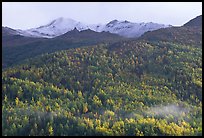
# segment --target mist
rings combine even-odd
[[[150,108],[146,113],[149,115],[154,116],[165,117],[171,115],[175,117],[179,117],[183,115],[184,114],[185,114],[189,113],[190,109],[191,108],[187,108],[181,105],[171,104],[169,105],[162,105],[151,107]]]

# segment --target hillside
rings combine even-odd
[[[2,70],[2,135],[7,136],[12,136],[16,135],[23,136],[82,136],[171,136],[202,136],[202,28],[197,26],[182,26],[162,29],[145,33],[140,39],[125,39],[106,32],[96,32],[89,30],[79,31],[75,29],[59,37],[26,45],[11,47],[7,47],[3,46],[3,57],[7,56],[14,63],[18,58],[19,62]],[[14,48],[7,51],[8,53],[4,52],[5,48]]]
[[[133,41],[129,41],[109,45],[103,45],[73,49],[44,55],[28,60],[20,65],[6,69],[2,73],[2,95],[3,105],[2,109],[3,135],[146,135],[144,136],[153,135],[202,135],[202,55],[201,48],[173,43],[164,42],[152,43]]]
[[[6,27],[2,27],[2,47],[12,47],[19,46],[35,42],[38,41],[42,41],[47,39],[44,38],[36,38],[26,37],[19,35],[19,32],[18,31],[11,28]]]
[[[42,38],[38,38],[26,37],[19,35],[7,35],[6,37],[7,32],[2,31],[2,56],[3,68],[9,67],[18,63],[28,58],[32,58],[38,55],[40,55],[46,53],[51,53],[57,51],[64,50],[72,48],[84,46],[93,45],[101,43],[113,43],[118,41],[125,40],[126,38],[113,34],[106,32],[96,32],[89,30],[85,30],[80,32],[77,30],[73,30],[61,36],[52,39]],[[76,32],[78,33],[73,33]]]
[[[174,42],[182,44],[186,44],[193,45],[202,46],[202,28],[198,27],[170,27],[172,28],[168,28],[160,29],[155,31],[147,32],[138,39],[143,39],[151,41],[163,41]]]
[[[154,31],[150,31],[143,34],[139,39],[143,39],[151,41],[161,41],[174,42],[182,44],[194,45],[202,47],[202,15],[191,20],[182,26],[178,27],[172,27],[159,29]]]

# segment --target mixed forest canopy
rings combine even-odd
[[[184,26],[180,28],[167,28],[151,32],[144,34],[141,38],[133,40],[123,40],[112,42],[99,42],[81,47],[74,47],[65,50],[60,49],[51,53],[45,52],[31,58],[22,58],[18,64],[14,64],[3,69],[2,74],[2,135],[53,135],[57,136],[72,135],[76,136],[81,135],[106,135],[145,136],[172,136],[202,135],[202,31],[202,27],[191,28]],[[176,37],[168,37],[169,33]],[[56,48],[61,46],[56,44]],[[184,34],[189,36],[183,37]]]

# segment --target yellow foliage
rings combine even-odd
[[[17,96],[15,100],[16,105],[19,105],[19,98]]]
[[[53,135],[53,129],[51,125],[48,129],[49,135]]]
[[[88,111],[88,107],[86,103],[84,106],[83,104],[83,113],[86,113]]]

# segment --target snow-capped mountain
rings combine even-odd
[[[53,38],[64,34],[74,29],[75,28],[80,31],[90,29],[97,32],[101,32],[103,31],[112,33],[117,34],[121,36],[128,37],[138,37],[145,33],[145,32],[150,31],[156,30],[162,28],[170,27],[170,25],[159,24],[150,22],[151,23],[132,23],[128,21],[122,21],[114,20],[110,22],[107,24],[87,24],[76,21],[72,19],[60,17],[56,19],[50,23],[46,25],[38,27],[39,28],[34,28],[26,30],[18,30],[20,34],[20,35],[32,37],[38,37]]]
[[[145,32],[150,31],[156,30],[162,28],[170,27],[170,25],[159,24],[150,22],[151,23],[132,23],[128,21],[122,21],[114,20],[105,25],[105,27],[101,30],[103,31],[107,31],[111,33],[113,33],[126,37],[138,37],[145,33]],[[96,31],[98,31],[97,29]]]
[[[74,30],[72,29],[77,28],[79,31],[88,29],[88,26],[80,22],[78,22],[72,19],[60,17],[56,19],[50,23],[46,25],[38,27],[39,28],[34,28],[23,31],[22,30],[22,35],[26,36],[41,37],[52,38],[64,34],[69,31]]]

